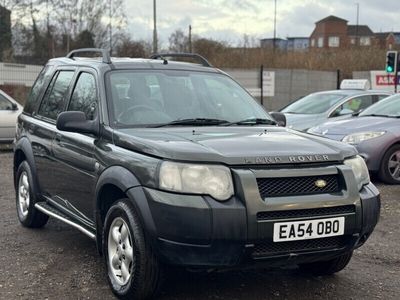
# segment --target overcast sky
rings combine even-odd
[[[247,34],[255,38],[273,37],[274,0],[157,0],[158,28],[159,40],[163,45],[168,44],[168,36],[177,29],[187,30],[188,26],[192,25],[193,33],[202,37],[224,40],[232,44],[238,44],[243,39],[243,35]],[[400,0],[365,0],[361,1],[343,0],[277,0],[277,37],[284,38],[288,36],[309,36],[313,30],[315,22],[329,15],[334,15],[348,20],[350,24],[356,24],[356,3],[360,3],[360,25],[368,25],[374,32],[387,31],[400,31],[400,23],[399,18]],[[129,24],[129,30],[132,34],[134,39],[152,40],[153,16],[153,0],[126,0],[126,12]]]

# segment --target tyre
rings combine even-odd
[[[350,261],[352,257],[353,252],[351,251],[331,260],[311,263],[306,264],[302,264],[299,266],[301,270],[305,271],[314,275],[331,275],[340,271],[344,269]]]
[[[35,203],[37,202],[36,195],[33,191],[34,191],[34,186],[32,174],[29,164],[25,161],[23,161],[18,168],[17,172],[16,181],[16,204],[17,214],[20,222],[23,226],[31,228],[39,228],[44,226],[47,222],[49,217],[35,208]]]
[[[384,182],[390,184],[400,184],[400,145],[394,145],[386,152],[382,160],[379,172],[379,178]]]
[[[161,279],[160,266],[148,242],[145,238],[143,230],[138,216],[128,199],[121,199],[112,206],[107,213],[103,230],[103,250],[105,261],[108,281],[114,294],[118,297],[124,299],[147,299],[155,295],[160,285]]]

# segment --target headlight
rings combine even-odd
[[[316,127],[312,127],[307,130],[308,133],[313,133],[313,134],[321,132],[320,131],[320,130],[319,126],[314,126]]]
[[[363,158],[357,155],[356,157],[350,159],[344,160],[344,164],[351,167],[354,173],[355,178],[358,184],[358,188],[360,191],[362,187],[370,182],[370,179],[368,169],[365,162]]]
[[[358,144],[366,140],[367,140],[379,137],[385,134],[385,131],[380,131],[378,132],[364,132],[356,133],[345,136],[342,140],[343,142],[351,144]]]
[[[233,184],[230,170],[226,167],[218,165],[210,165],[190,164],[170,162],[163,162],[160,169],[159,176],[159,185],[161,189],[183,193],[198,194],[207,194],[218,200],[223,201],[229,199],[233,194]]]

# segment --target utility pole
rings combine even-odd
[[[153,32],[153,53],[157,53],[158,51],[158,47],[157,30],[157,26],[156,9],[156,0],[153,0],[153,19],[154,23]]]
[[[277,0],[275,0],[274,3],[274,26],[273,43],[273,50],[275,53],[276,43],[276,25],[277,9]]]
[[[357,8],[356,21],[356,46],[360,45],[359,44],[359,32],[358,34],[359,28],[359,3],[356,3]]]
[[[110,0],[109,3],[109,42],[110,52],[110,56],[112,56],[113,47],[112,46],[112,0]]]
[[[189,25],[189,36],[188,38],[189,42],[188,40],[189,46],[189,53],[192,53],[192,27],[193,26]]]

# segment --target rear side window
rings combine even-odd
[[[70,111],[81,111],[85,113],[88,120],[92,120],[94,119],[97,107],[97,93],[96,84],[94,76],[88,73],[81,73],[77,82],[74,90],[72,96],[68,109]]]
[[[42,94],[47,85],[47,84],[50,79],[53,70],[53,66],[46,66],[41,72],[35,82],[28,97],[27,101],[24,107],[24,112],[30,114],[34,113],[37,108],[38,105]]]
[[[0,95],[0,110],[10,110],[12,109],[12,105],[10,101],[5,98],[1,93]]]
[[[45,94],[40,107],[38,114],[44,117],[55,120],[59,114],[63,111],[66,103],[66,99],[70,83],[74,74],[74,71],[61,71],[54,76]]]
[[[390,95],[386,95],[382,94],[384,95],[374,95],[374,103],[375,103],[383,99],[388,97]]]

